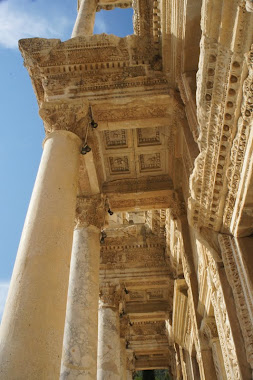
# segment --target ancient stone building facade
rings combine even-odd
[[[253,7],[252,0],[79,0],[79,10],[72,38],[65,42],[55,39],[34,38],[20,41],[20,49],[31,78],[46,132],[43,154],[23,231],[1,329],[0,378],[4,380],[71,379],[130,380],[135,370],[169,368],[174,379],[248,380],[252,378],[253,360],[253,131]],[[96,11],[115,7],[134,7],[134,34],[123,38],[105,34],[92,35]]]

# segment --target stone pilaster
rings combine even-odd
[[[206,340],[207,338],[208,343],[212,350],[213,360],[217,377],[218,380],[222,380],[222,379],[226,378],[226,373],[220,345],[216,323],[214,317],[207,317],[209,318],[205,318],[202,322],[201,329],[205,338]]]
[[[121,380],[127,380],[126,359],[126,342],[125,338],[120,338],[120,376]]]
[[[132,350],[128,349],[126,352],[127,364],[126,379],[128,380],[132,380],[133,378],[133,373],[135,370],[135,361],[134,352]]]
[[[97,380],[121,380],[120,369],[120,332],[119,319],[118,304],[121,292],[120,289],[115,286],[109,286],[103,285],[99,303],[99,312],[98,335],[98,357]]]
[[[59,378],[66,305],[67,289],[75,213],[81,142],[80,137],[74,132],[78,130],[87,111],[83,102],[76,107],[71,107],[74,103],[69,102],[66,114],[54,104],[43,105],[40,114],[44,119],[48,133],[44,143],[44,148],[27,215],[13,272],[9,294],[1,326],[0,363],[0,378],[25,380]]]
[[[74,231],[74,237],[72,250],[67,307],[63,347],[63,353],[60,379],[88,379],[92,380],[96,379],[97,361],[98,312],[99,286],[100,232],[104,219],[104,199],[99,195],[88,198],[78,198],[76,213],[76,227]]]

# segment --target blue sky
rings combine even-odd
[[[27,71],[23,66],[23,61],[17,45],[19,39],[32,37],[59,38],[64,41],[70,38],[76,16],[77,0],[0,0],[0,78],[1,82],[0,91],[0,166],[1,179],[0,184],[0,199],[1,207],[0,230],[0,321],[1,319],[13,267],[26,213],[38,168],[42,151],[42,143],[44,136],[43,124],[38,115],[38,108],[36,100]],[[123,36],[132,33],[132,9],[121,10],[117,9],[113,11],[107,11],[97,12],[94,33],[111,33]]]

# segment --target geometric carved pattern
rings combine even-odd
[[[109,161],[111,174],[128,173],[129,173],[129,163],[127,155],[122,157],[118,156],[119,157],[109,157]]]
[[[127,131],[125,130],[114,130],[112,131],[106,131],[104,132],[106,145],[106,149],[118,148],[127,147]]]
[[[137,129],[137,134],[138,146],[142,146],[157,145],[161,144],[160,137],[160,133],[158,128],[139,128],[141,129]]]
[[[161,168],[161,164],[160,153],[154,153],[150,154],[141,154],[140,157],[140,170],[141,172],[146,171],[160,170]]]

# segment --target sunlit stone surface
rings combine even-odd
[[[66,379],[131,380],[135,371],[153,369],[168,369],[173,379],[247,380],[252,378],[253,360],[253,175],[253,71],[252,0],[131,1],[78,0],[79,12],[71,39],[64,42],[40,38],[20,40],[20,48],[34,88],[47,136],[41,165],[24,229],[1,329],[0,373],[3,380]],[[134,35],[121,38],[111,35],[92,35],[95,12],[104,9],[109,11],[115,7],[133,7]],[[68,279],[73,233],[74,237],[70,275]],[[50,141],[57,142],[54,152],[49,149]],[[60,146],[56,136],[64,140]]]

